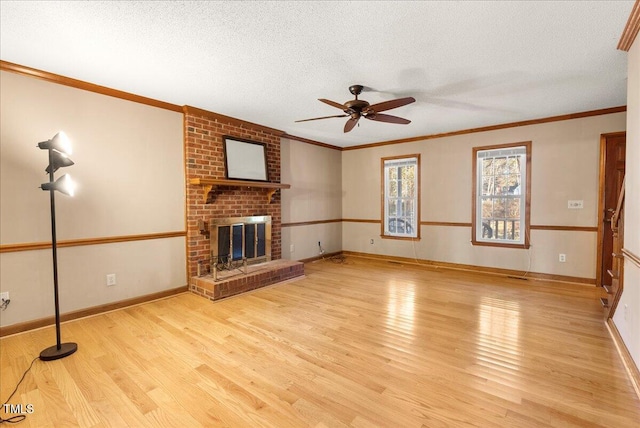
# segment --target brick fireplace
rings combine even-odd
[[[267,148],[267,164],[269,180],[273,182],[280,182],[280,134],[276,131],[256,125],[252,127],[246,123],[210,112],[185,106],[185,154],[187,183],[194,178],[204,178],[225,179],[223,136],[228,135],[265,143]],[[270,202],[266,196],[264,190],[259,189],[218,186],[213,192],[214,203],[205,203],[201,187],[187,184],[187,229],[188,273],[190,277],[196,276],[198,263],[202,262],[202,268],[209,270],[210,246],[208,237],[200,232],[199,220],[208,222],[215,218],[240,217],[263,215],[271,216],[272,232],[272,259],[281,258],[281,199],[280,192],[275,193]]]
[[[184,113],[185,153],[187,188],[187,208],[186,212],[187,224],[187,250],[188,276],[192,278],[197,276],[199,263],[201,273],[211,272],[210,260],[211,256],[210,237],[201,231],[203,222],[209,223],[214,219],[257,216],[269,216],[271,221],[271,260],[281,259],[281,200],[280,189],[268,197],[265,189],[219,185],[214,187],[209,196],[209,204],[203,196],[203,187],[190,184],[195,179],[225,179],[225,170],[223,136],[232,136],[266,144],[268,177],[270,182],[280,183],[280,138],[282,133],[276,130],[185,105]]]

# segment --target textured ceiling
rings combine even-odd
[[[123,1],[21,2],[0,1],[0,59],[178,105],[189,105],[285,131],[292,135],[345,147],[626,105],[626,53],[615,49],[633,5],[633,1],[559,1],[453,2],[443,1],[405,2],[362,1],[244,2],[127,2]],[[322,97],[341,103],[353,98],[347,88],[354,83],[366,86],[361,98],[372,103],[412,95],[418,102],[386,112],[412,120],[408,126],[363,120],[352,132],[343,133],[345,117],[300,123],[294,120],[341,114],[339,110],[316,100]]]

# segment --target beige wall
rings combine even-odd
[[[640,259],[640,124],[638,118],[640,118],[640,38],[637,37],[628,54],[627,128],[626,147],[625,215],[624,248],[633,254]],[[640,266],[627,257],[624,261],[624,290],[617,307],[613,320],[637,366],[640,367]]]
[[[285,226],[289,223],[314,222],[340,219],[342,215],[341,198],[342,171],[341,164],[341,151],[288,139],[283,139],[281,143],[281,179],[283,183],[291,184],[291,188],[282,191],[282,257],[286,259],[299,260],[315,257],[319,255],[318,241],[327,253],[336,252],[342,250],[342,227],[340,222],[331,222],[314,224]]]
[[[0,139],[0,244],[51,242],[49,196],[37,187],[48,179],[44,171],[48,162],[47,153],[35,147],[37,143],[51,138],[59,130],[64,130],[74,141],[73,166],[57,171],[56,178],[68,172],[79,185],[75,198],[56,193],[57,237],[58,241],[181,231],[185,230],[185,194],[182,127],[182,114],[2,71],[0,75],[0,119],[2,125]],[[62,313],[157,292],[186,285],[185,238],[170,238],[58,249]],[[51,249],[0,254],[0,289],[10,293],[11,305],[0,313],[0,325],[4,326],[50,316],[54,312]],[[110,287],[106,286],[106,273],[116,273],[117,285]]]
[[[429,222],[471,223],[472,147],[532,140],[532,185],[531,224],[542,226],[576,226],[597,227],[599,145],[601,134],[625,130],[626,124],[626,113],[612,114],[399,144],[344,151],[342,160],[343,190],[342,198],[343,218],[380,220],[380,159],[384,157],[420,153],[421,157],[421,221]],[[531,230],[531,246],[529,250],[474,246],[470,245],[471,227],[451,226],[422,226],[422,239],[417,243],[380,238],[380,224],[345,222],[343,226],[343,250],[526,271],[591,279],[595,278],[596,232]],[[567,209],[567,200],[579,199],[584,201],[584,210],[571,210]],[[567,255],[566,263],[558,263],[559,252]]]

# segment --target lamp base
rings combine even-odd
[[[60,359],[70,355],[77,351],[77,343],[62,343],[59,349],[57,345],[52,346],[43,350],[40,354],[40,359],[44,361],[48,361]]]

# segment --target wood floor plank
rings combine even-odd
[[[66,401],[64,395],[60,389],[60,385],[57,384],[53,378],[52,371],[60,370],[62,366],[63,362],[59,360],[51,362],[47,367],[42,367],[35,373],[35,377],[37,388],[41,395],[42,400],[45,404],[42,409],[37,409],[38,412],[43,411],[47,415],[45,419],[51,421],[54,426],[66,426],[73,427],[80,426],[77,414],[74,414],[73,409]],[[27,405],[32,403],[23,403]]]
[[[41,409],[45,409],[45,403],[38,389],[31,389],[22,395],[22,403],[28,403],[32,405],[34,411],[24,421],[20,423],[19,427],[25,426],[30,427],[55,428],[52,417],[51,419],[46,412],[39,411]]]
[[[78,421],[78,425],[82,427],[91,427],[96,425],[100,422],[97,414],[92,407],[85,394],[81,391],[76,382],[76,378],[72,377],[66,367],[67,361],[63,361],[63,363],[51,370],[51,374],[58,388],[61,392],[66,402]]]
[[[188,427],[197,428],[205,426],[195,419],[167,393],[161,388],[157,388],[149,392],[149,397],[157,403],[158,407],[144,416],[148,421],[150,426],[163,427]],[[206,426],[226,426],[220,422],[219,424],[211,423]]]
[[[50,362],[37,361],[10,403],[33,404],[35,412],[20,424],[26,427],[90,426],[95,427],[466,427],[638,427],[640,404],[604,323],[595,287],[540,281],[527,281],[437,268],[351,257],[340,263],[323,260],[305,265],[306,277],[214,302],[189,293],[62,324],[63,339],[78,342],[78,352],[64,359]],[[55,331],[50,327],[0,339],[0,399],[7,398],[31,361],[55,340]]]

